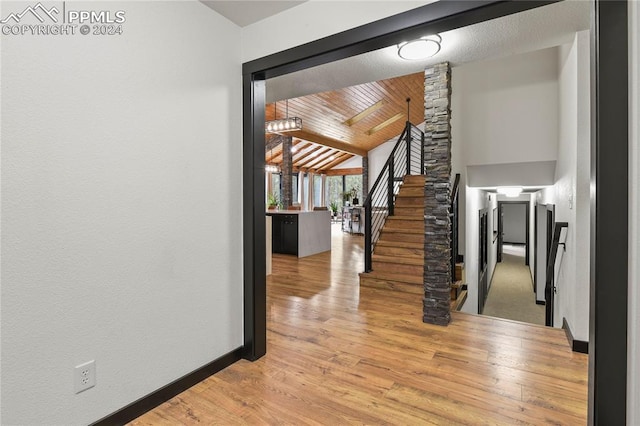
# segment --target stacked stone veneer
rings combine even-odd
[[[293,204],[292,195],[292,154],[291,150],[292,146],[292,137],[280,136],[282,139],[282,150],[283,160],[281,166],[281,175],[282,197],[281,203],[283,209],[287,209]]]
[[[369,166],[368,155],[364,155],[362,158],[362,198],[361,203],[364,204],[364,200],[367,198],[369,190],[368,173],[369,175]]]
[[[425,186],[425,250],[423,322],[446,326],[450,321],[450,288],[451,282],[450,259],[450,232],[451,222],[449,214],[450,204],[451,151],[450,102],[451,98],[450,69],[449,63],[441,63],[425,69],[425,167],[426,171]]]

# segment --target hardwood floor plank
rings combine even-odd
[[[587,420],[587,355],[572,353],[562,330],[453,311],[451,325],[444,327],[422,323],[422,295],[359,287],[359,273],[363,270],[362,237],[339,232],[339,223],[332,238],[332,251],[301,259],[285,255],[273,255],[273,275],[267,278],[267,354],[253,363],[241,360],[133,421],[134,426],[211,424],[232,425],[337,425],[370,424],[411,425],[490,425],[547,424],[584,425]]]

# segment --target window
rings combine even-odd
[[[293,173],[292,178],[292,203],[298,203],[298,175]]]
[[[343,198],[342,194],[344,190],[343,189],[343,176],[326,176],[325,188],[326,200],[329,206],[334,202],[338,205],[338,210],[341,210],[343,205]]]
[[[349,175],[345,176],[345,191],[348,191],[351,195],[351,204],[354,205],[354,204],[361,205],[365,202],[362,197],[362,174],[356,175]],[[354,201],[355,198],[358,201]]]
[[[314,175],[314,198],[313,202],[314,206],[322,206],[322,176],[318,175]]]

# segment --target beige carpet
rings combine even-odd
[[[535,304],[535,296],[529,267],[524,264],[524,257],[508,253],[505,249],[501,263],[497,264],[493,277],[483,315],[514,320],[535,324],[544,325],[545,321],[545,306]]]

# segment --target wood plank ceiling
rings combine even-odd
[[[424,121],[424,73],[420,72],[408,75],[295,98],[266,105],[266,121],[296,116],[302,119],[303,130],[281,133],[293,137],[293,161],[294,171],[311,171],[330,174],[332,169],[357,155],[363,156],[384,142],[398,137],[404,128],[407,118],[407,98],[411,99],[409,121],[416,125]],[[265,151],[265,160],[266,164],[282,165],[282,144]],[[269,140],[272,135],[267,133],[267,146]]]

